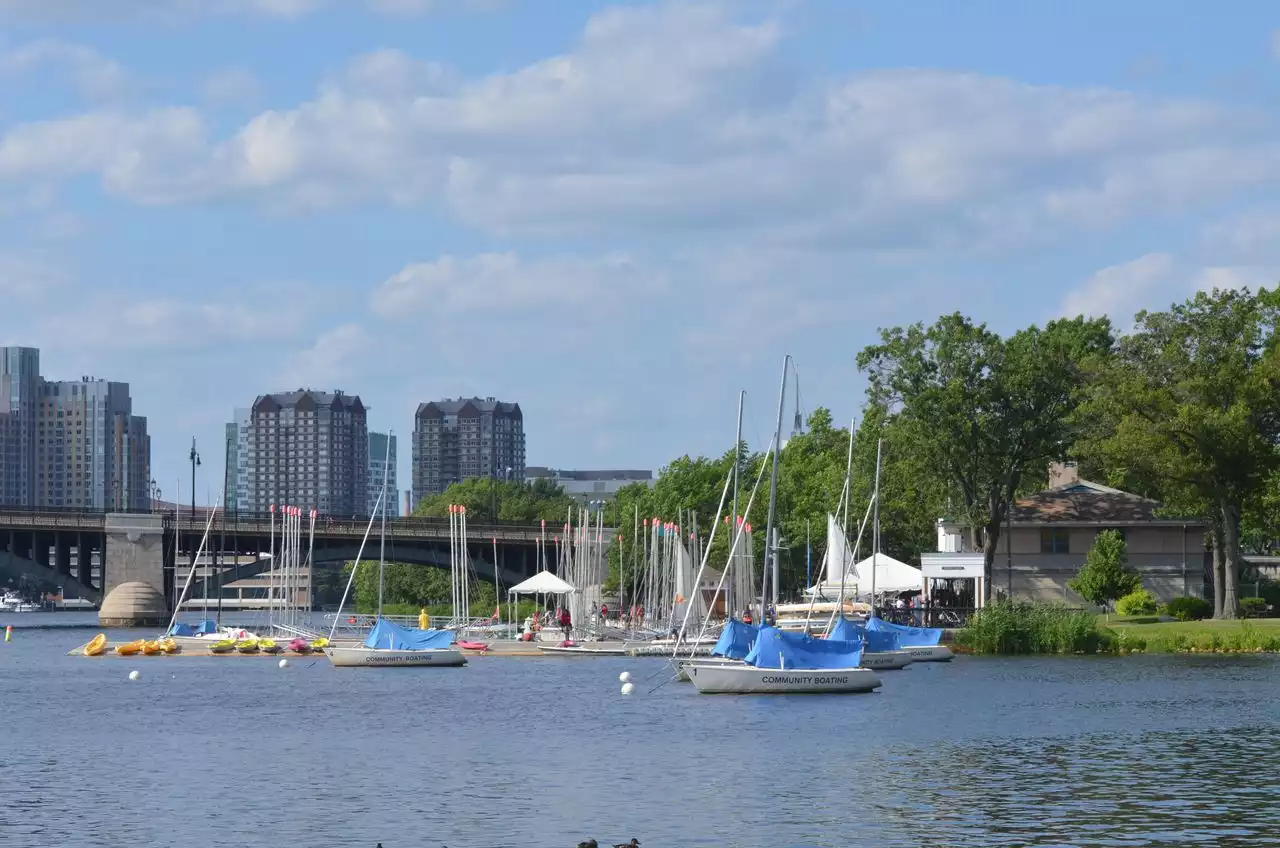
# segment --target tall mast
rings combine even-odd
[[[739,479],[741,459],[740,451],[742,440],[743,413],[745,398],[745,390],[740,390],[736,435],[733,450],[733,496],[731,530],[731,539],[736,538],[739,519],[738,511],[739,505]],[[726,618],[732,618],[734,609],[734,598],[730,597],[735,582],[731,579],[728,583],[729,590],[726,594],[727,598],[725,612]],[[736,571],[741,570],[741,563],[736,556],[729,562],[728,567]],[[750,597],[745,602],[750,605]]]
[[[772,458],[768,511],[765,536],[766,544],[766,558],[763,571],[761,598],[761,613],[760,622],[764,622],[768,596],[765,590],[769,579],[769,547],[775,545],[774,554],[773,592],[776,596],[777,564],[777,553],[773,533],[775,518],[779,455],[781,451],[781,431],[785,400],[785,395],[788,369],[791,358],[788,353],[784,358],[775,431],[775,447]]]
[[[390,442],[394,431],[388,430],[385,443],[384,470],[382,485],[382,496],[380,501],[381,515],[381,528],[379,568],[378,603],[377,618],[381,619],[383,611],[385,556],[386,515],[387,511],[386,498],[388,485]]]
[[[882,439],[877,440],[877,451],[876,468],[873,495],[873,553],[871,585],[872,615],[876,615],[876,573],[878,569],[878,556],[880,549],[879,507]]]

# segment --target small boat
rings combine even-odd
[[[456,644],[461,649],[471,651],[482,652],[487,651],[489,647],[488,643],[470,641],[466,640],[457,640]]]
[[[324,637],[321,637],[314,640],[310,646],[313,653],[323,653],[325,648],[329,647],[330,643],[328,638]]]
[[[164,638],[159,644],[164,654],[171,655],[179,653],[181,651],[181,647],[173,638]]]
[[[305,639],[299,638],[295,638],[287,645],[287,650],[296,654],[309,654],[312,650],[311,646]]]
[[[100,633],[96,636],[85,646],[83,651],[85,656],[100,656],[105,652],[107,639],[105,634]]]
[[[116,646],[115,653],[122,656],[131,656],[139,654],[143,650],[144,640],[136,640]]]
[[[247,639],[242,641],[235,643],[235,650],[240,653],[245,654],[257,653],[259,649],[259,641],[255,639]]]
[[[273,640],[269,639],[262,639],[258,641],[258,646],[263,653],[270,654],[276,654],[281,653],[283,649]]]
[[[231,639],[226,639],[213,643],[208,647],[211,654],[227,654],[232,652],[236,647],[236,642]]]
[[[455,645],[455,633],[445,630],[423,630],[406,628],[380,618],[361,645],[341,647],[331,646],[325,649],[325,653],[335,667],[413,666],[460,667],[468,664],[465,655]]]
[[[142,645],[141,650],[142,654],[148,656],[157,655],[163,653],[163,649],[159,642],[155,641],[145,641]]]
[[[626,656],[627,650],[623,647],[617,647],[599,648],[580,645],[573,643],[563,643],[559,645],[537,645],[538,650],[544,653],[560,655],[603,656]]]

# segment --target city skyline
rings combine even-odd
[[[202,452],[196,501],[221,490],[228,410],[282,386],[351,387],[370,408],[369,428],[409,439],[421,399],[469,394],[520,399],[532,464],[568,468],[657,468],[681,454],[720,454],[732,443],[738,390],[748,391],[743,437],[760,450],[770,434],[782,354],[796,356],[804,413],[824,404],[842,424],[858,414],[864,384],[853,359],[878,331],[959,310],[1004,332],[1069,313],[1110,314],[1123,329],[1138,308],[1162,309],[1200,288],[1270,285],[1280,278],[1280,162],[1272,152],[1280,121],[1280,20],[1271,4],[1246,0],[1186,27],[1153,1],[1071,4],[928,4],[927,28],[913,3],[692,2],[453,3],[5,0],[0,42],[0,343],[41,347],[48,374],[104,374],[129,381],[135,407],[148,412],[154,475],[166,494],[187,502],[191,438]],[[398,477],[407,489],[411,450],[399,450]]]

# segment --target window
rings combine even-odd
[[[1069,533],[1066,529],[1050,528],[1045,528],[1040,530],[1040,547],[1041,553],[1052,554],[1062,554],[1069,553]]]

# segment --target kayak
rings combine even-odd
[[[159,644],[163,652],[170,655],[179,653],[181,650],[181,646],[177,644],[175,640],[171,638],[167,638],[160,641]]]
[[[142,651],[144,642],[140,639],[132,642],[127,643],[116,646],[115,653],[124,656],[134,656]]]
[[[323,636],[311,642],[311,650],[316,653],[321,653],[325,648],[329,646],[329,640]]]
[[[489,646],[488,643],[476,642],[464,640],[457,640],[458,647],[465,650],[478,651],[482,652],[487,651]]]
[[[288,650],[297,654],[307,654],[311,653],[311,647],[306,640],[299,638],[295,638],[288,644]]]
[[[283,649],[273,640],[267,639],[259,640],[259,647],[264,653],[271,654],[279,654]]]
[[[209,648],[211,654],[227,654],[233,651],[236,645],[235,641],[230,639],[226,639],[213,643]]]
[[[84,647],[84,656],[100,656],[104,653],[106,646],[106,635],[101,633],[96,636]]]
[[[155,641],[147,641],[142,644],[142,654],[148,656],[160,654],[164,651],[159,642]]]
[[[242,654],[256,653],[259,649],[259,642],[255,639],[248,639],[235,643],[235,649]]]

